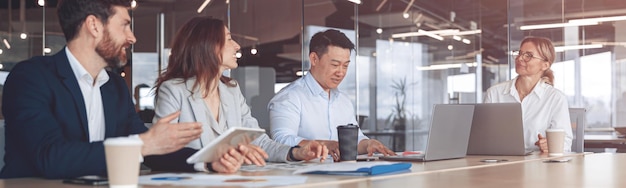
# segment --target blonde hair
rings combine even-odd
[[[547,38],[542,37],[538,37],[531,36],[524,38],[521,43],[520,46],[526,43],[530,42],[534,44],[537,49],[539,54],[538,54],[542,59],[543,60],[548,62],[549,66],[547,70],[545,70],[543,74],[541,79],[546,83],[550,85],[553,85],[554,81],[554,74],[552,70],[550,68],[554,61],[556,56],[555,50],[551,40]]]

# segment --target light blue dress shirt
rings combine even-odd
[[[268,109],[270,117],[271,133],[275,141],[291,146],[295,146],[303,140],[338,140],[337,126],[351,124],[357,125],[354,107],[349,97],[337,89],[330,89],[330,97],[323,89],[310,73],[293,82],[284,88],[276,95],[272,99],[268,105]],[[359,130],[358,138],[359,142],[364,139],[369,139]]]

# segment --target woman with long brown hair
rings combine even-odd
[[[156,83],[157,93],[155,108],[155,118],[158,119],[173,112],[180,111],[181,113],[178,119],[173,121],[184,122],[201,122],[204,131],[199,139],[191,142],[186,146],[195,149],[199,149],[231,127],[244,127],[259,128],[257,120],[253,117],[236,81],[223,75],[224,70],[238,68],[237,59],[235,55],[240,47],[232,38],[228,29],[221,20],[208,17],[195,17],[190,20],[179,29],[173,41],[167,69],[161,74]],[[264,165],[267,158],[274,162],[281,162],[303,160],[309,160],[320,157],[324,159],[328,152],[327,148],[319,143],[314,143],[301,147],[292,147],[275,142],[265,134],[253,141],[250,145],[246,145],[247,151],[241,151],[231,154],[227,153],[219,160],[207,165],[209,170],[231,173],[237,171],[242,163]],[[196,164],[196,169],[201,171],[204,164]],[[233,159],[238,155],[244,156],[242,158]]]

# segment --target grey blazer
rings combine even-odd
[[[230,127],[241,127],[260,128],[256,119],[251,116],[251,111],[244,98],[238,85],[235,87],[230,87],[220,82],[219,87],[221,101],[224,114],[220,114],[220,119],[226,120],[225,127],[221,127],[212,116],[201,95],[201,92],[197,89],[192,92],[192,87],[197,79],[193,78],[183,82],[183,79],[174,79],[163,82],[158,91],[157,97],[155,100],[155,116],[153,122],[163,117],[180,110],[181,112],[180,116],[172,122],[201,122],[203,131],[200,138],[189,143],[186,147],[200,150],[203,145],[207,145],[210,141],[216,138]],[[253,141],[252,144],[259,146],[269,155],[269,161],[276,162],[286,162],[288,153],[290,146],[284,145],[274,141],[264,134]]]

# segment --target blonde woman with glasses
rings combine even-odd
[[[555,52],[554,47],[550,39],[539,37],[526,37],[521,43],[519,52],[515,59],[515,70],[518,76],[512,80],[500,83],[493,86],[488,89],[484,100],[485,103],[521,103],[522,107],[525,145],[527,151],[536,151],[547,152],[548,150],[545,134],[546,129],[551,128],[556,128],[565,130],[564,152],[570,151],[573,137],[570,122],[567,98],[562,92],[553,87],[554,79],[553,71],[550,68],[555,59]]]

